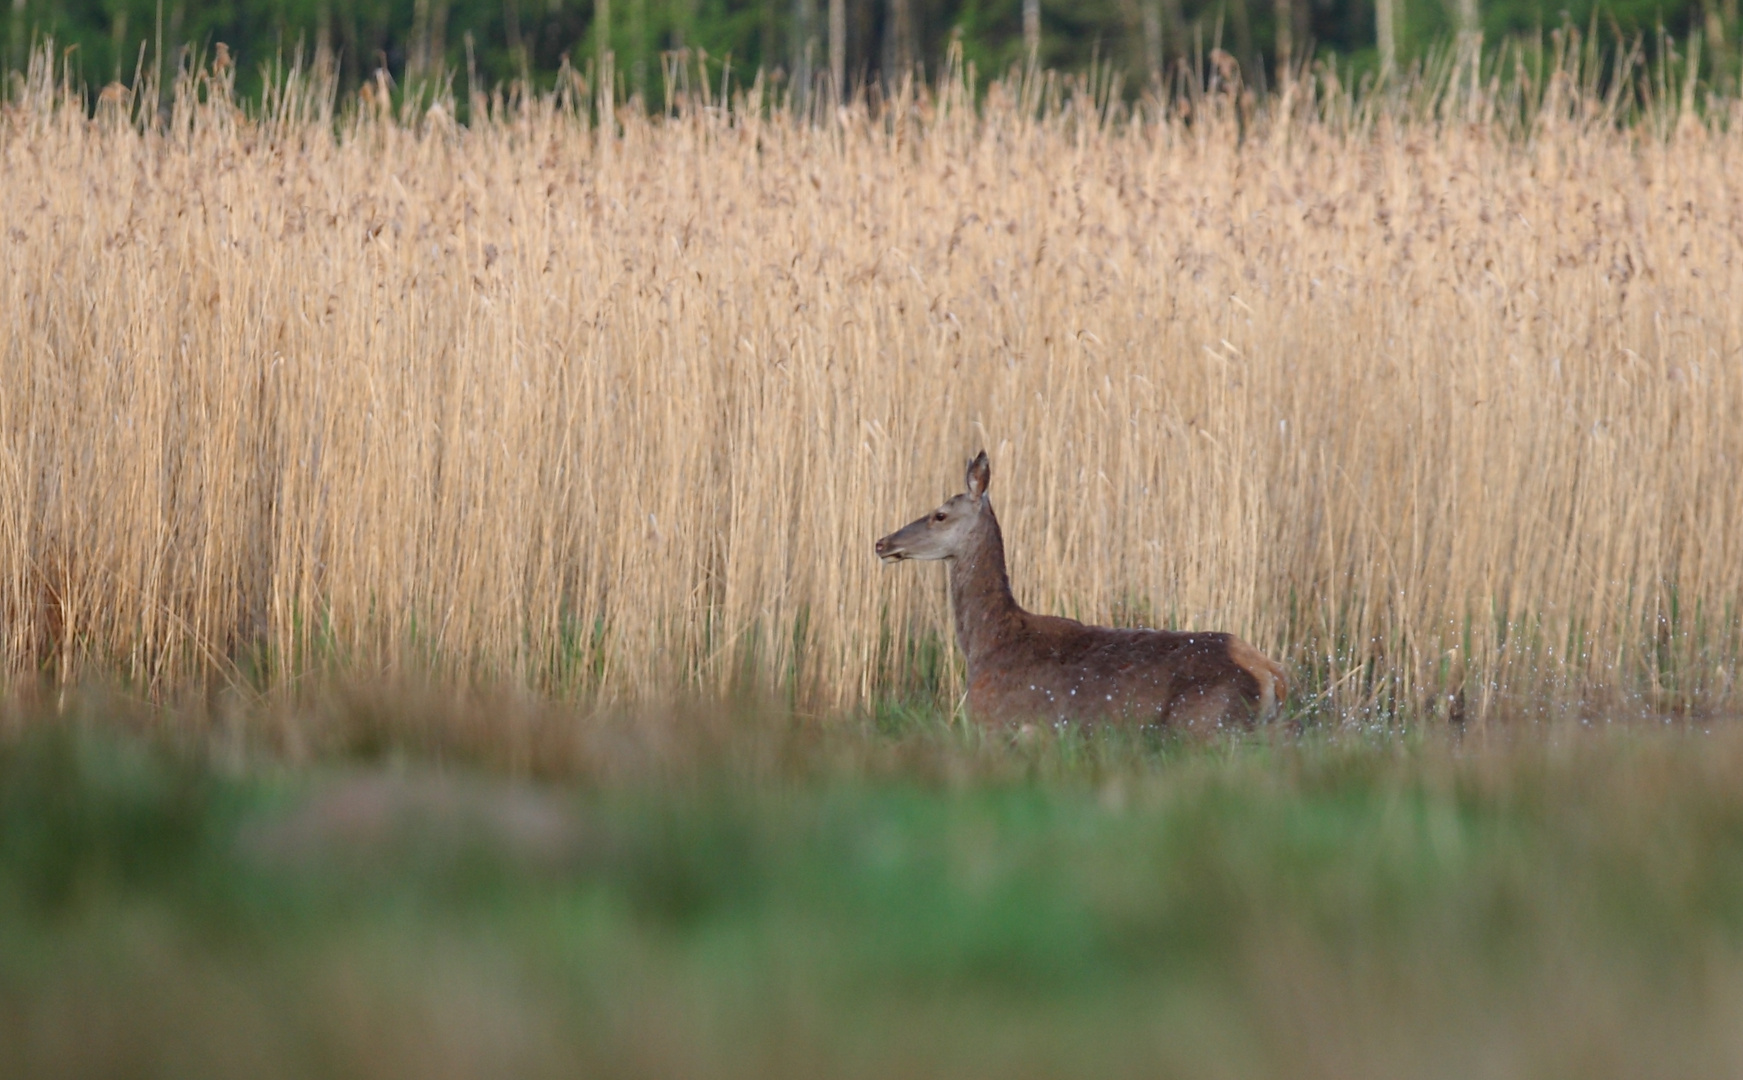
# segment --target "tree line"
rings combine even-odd
[[[20,72],[37,44],[51,40],[74,78],[94,87],[116,80],[130,85],[137,74],[225,45],[238,64],[238,90],[257,94],[268,65],[319,55],[331,61],[343,87],[354,88],[383,70],[399,85],[471,79],[490,87],[517,80],[548,87],[565,64],[584,72],[609,59],[620,94],[660,105],[673,56],[706,57],[714,76],[741,86],[757,73],[788,89],[885,87],[907,76],[934,78],[954,48],[984,76],[1027,63],[1064,71],[1097,70],[1120,77],[1128,91],[1164,82],[1219,50],[1252,87],[1276,86],[1281,73],[1319,62],[1337,62],[1357,77],[1403,71],[1439,48],[1547,34],[1568,25],[1624,49],[1638,42],[1649,58],[1695,59],[1708,86],[1736,92],[1740,47],[1739,0],[1210,0],[352,0],[8,0],[4,67]]]

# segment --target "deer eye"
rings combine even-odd
[[[934,520],[941,522],[945,520],[948,514],[941,510],[934,514]]]

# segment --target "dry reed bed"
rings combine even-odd
[[[1743,124],[1686,124],[1671,138],[1588,119],[1563,97],[1520,134],[1496,122],[1436,122],[1425,109],[1381,109],[1351,121],[1347,98],[1242,123],[1207,101],[1195,118],[1099,123],[1077,98],[1034,119],[997,87],[978,112],[947,96],[884,122],[852,110],[817,128],[752,108],[698,108],[664,122],[630,116],[605,137],[576,111],[537,101],[466,129],[437,116],[244,119],[228,104],[183,102],[163,129],[86,116],[38,78],[0,125],[0,615],[6,677],[115,670],[156,692],[213,676],[279,688],[324,665],[363,673],[414,666],[626,701],[753,682],[791,688],[805,708],[847,708],[913,684],[912,646],[949,629],[940,572],[878,566],[870,542],[957,489],[964,456],[985,445],[1020,601],[1085,618],[1233,629],[1284,658],[1340,708],[1442,703],[1461,688],[1474,711],[1503,694],[1723,708],[1743,641]]]

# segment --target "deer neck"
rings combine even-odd
[[[958,646],[971,664],[998,643],[1019,611],[1010,590],[1001,531],[989,502],[968,549],[950,562],[949,579]]]

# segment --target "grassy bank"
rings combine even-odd
[[[280,755],[234,749],[223,730],[92,705],[12,727],[0,760],[0,1073],[39,1076],[1042,1076],[1734,1076],[1743,1062],[1743,738],[1731,727],[1514,727],[1452,740],[1352,733],[1193,745],[1106,736],[1012,744],[976,738],[935,720],[815,723],[755,713],[572,720],[571,737],[595,749],[542,776],[481,760],[451,740],[417,743],[418,711],[400,716],[395,735],[288,766]]]

